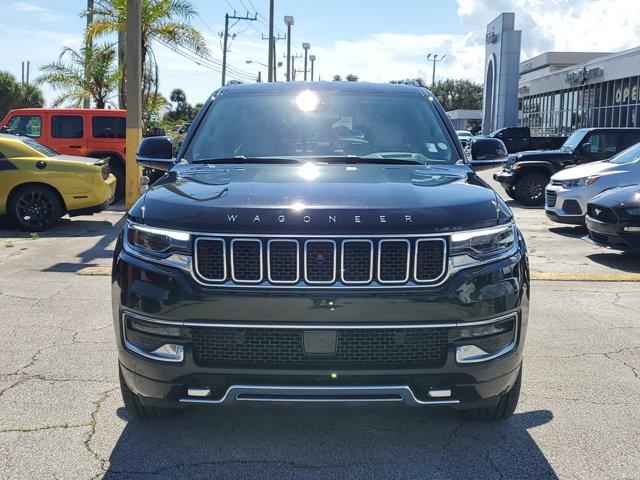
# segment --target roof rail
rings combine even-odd
[[[415,86],[415,87],[424,88],[415,80],[407,79],[402,82],[402,83],[406,85]]]
[[[239,85],[244,83],[238,80],[230,80],[224,85],[228,87],[229,86]]]

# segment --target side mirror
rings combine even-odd
[[[508,153],[504,143],[500,140],[496,138],[481,137],[477,137],[470,140],[470,150],[471,156],[469,163],[475,170],[491,168],[506,163],[508,157]]]
[[[170,169],[175,163],[173,156],[173,145],[169,136],[158,136],[156,137],[148,137],[143,139],[139,146],[136,158],[138,164],[144,167],[166,171]]]

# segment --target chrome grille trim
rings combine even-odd
[[[447,272],[448,252],[448,245],[446,240],[442,238],[434,239],[425,238],[421,238],[416,240],[414,250],[414,260],[413,264],[414,268],[414,280],[419,283],[423,283],[427,284],[434,283],[438,282]],[[443,262],[441,274],[437,278],[433,279],[427,279],[423,280],[418,277],[418,260],[419,244],[422,242],[442,242],[443,246]]]
[[[298,283],[300,279],[300,249],[299,242],[294,239],[270,239],[267,243],[267,277],[270,283],[277,284],[291,284]],[[270,257],[271,247],[272,243],[291,243],[295,244],[296,248],[296,275],[295,280],[273,280],[271,276],[271,264]]]
[[[336,281],[337,253],[337,245],[334,240],[318,239],[310,238],[304,242],[304,254],[303,258],[304,264],[304,278],[305,282],[311,285],[330,285]],[[328,243],[333,245],[333,274],[331,280],[327,281],[314,281],[308,279],[307,256],[307,252],[308,244],[313,242],[314,243]]]
[[[195,239],[194,246],[195,252],[194,250],[193,260],[194,268],[197,273],[203,279],[210,282],[224,282],[227,278],[227,268],[226,247],[226,243],[223,238],[213,237],[200,237]],[[197,257],[198,257],[197,253],[198,243],[202,241],[216,241],[222,243],[223,269],[223,278],[210,278],[205,276],[201,274],[198,264]]]
[[[370,283],[373,279],[374,253],[374,245],[373,241],[369,239],[364,238],[362,239],[346,239],[341,242],[341,279],[342,283],[349,285],[362,285]],[[370,247],[370,263],[369,276],[367,280],[361,281],[349,281],[345,279],[344,270],[344,254],[345,250],[344,246],[349,243],[369,243]]]
[[[264,276],[263,261],[263,249],[262,240],[255,238],[243,238],[241,239],[235,238],[231,240],[230,249],[230,253],[231,275],[232,280],[237,283],[248,283],[255,284],[259,283],[263,280]],[[234,244],[237,242],[256,242],[259,246],[259,269],[260,275],[258,279],[252,280],[241,279],[237,279],[235,275],[234,262]]]
[[[377,279],[380,284],[401,284],[405,283],[409,280],[410,276],[411,243],[407,239],[399,238],[390,238],[388,239],[379,240],[378,244],[377,267]],[[382,257],[381,250],[383,244],[389,242],[402,242],[406,243],[407,248],[406,263],[406,270],[405,277],[401,280],[382,280],[381,275],[381,261]]]

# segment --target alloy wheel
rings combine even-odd
[[[37,228],[41,228],[51,223],[55,214],[55,206],[56,200],[51,196],[42,191],[34,190],[28,190],[21,195],[17,200],[16,205],[16,214],[22,223],[31,227]]]

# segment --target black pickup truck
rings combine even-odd
[[[113,314],[119,357],[122,396],[129,414],[143,418],[163,417],[190,405],[220,406],[252,403],[319,404],[402,404],[421,407],[453,407],[475,419],[497,421],[511,416],[518,401],[530,286],[526,247],[509,208],[469,165],[446,113],[430,91],[415,86],[342,82],[236,84],[219,89],[202,108],[173,161],[171,141],[166,137],[149,137],[139,146],[138,161],[144,166],[169,170],[133,205],[116,246],[112,276]]]
[[[550,150],[557,149],[565,142],[567,138],[562,136],[536,137],[531,136],[529,127],[505,127],[490,133],[487,137],[500,139],[505,145],[509,153],[515,153],[530,150]]]
[[[510,154],[503,170],[493,175],[494,180],[498,181],[504,188],[508,196],[528,206],[540,206],[544,204],[544,193],[551,176],[562,169],[573,166],[607,159],[636,143],[640,142],[640,128],[586,128],[575,131],[564,143],[559,150],[549,151],[528,151],[515,154]]]

